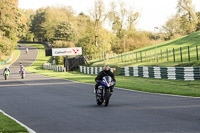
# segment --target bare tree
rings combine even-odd
[[[134,9],[133,8],[129,8],[129,10],[126,9],[128,9],[124,2],[121,1],[119,4],[119,9],[117,6],[113,1],[110,5],[111,5],[110,18],[109,16],[111,23],[112,21],[112,28],[113,32],[115,32],[120,39],[122,38],[125,33],[123,33],[125,29],[129,30],[134,28],[134,27],[139,16],[139,12],[134,12]]]
[[[91,15],[95,22],[94,24],[95,34],[95,44],[97,48],[98,46],[98,42],[97,44],[98,40],[98,38],[100,27],[101,29],[102,24],[106,19],[108,17],[109,11],[106,10],[103,0],[95,0],[94,8],[91,12],[90,10],[90,15]]]

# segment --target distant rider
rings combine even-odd
[[[99,86],[101,85],[101,81],[104,76],[109,76],[114,80],[112,81],[116,82],[114,74],[112,73],[110,68],[107,64],[106,66],[104,66],[103,70],[100,72],[99,73],[95,79],[96,83],[95,87],[95,91],[97,91]],[[112,93],[113,89],[113,87],[111,90]]]
[[[10,73],[10,70],[8,66],[4,69],[3,74],[4,76],[5,71],[9,71]]]
[[[21,63],[20,66],[19,75],[23,70],[24,72],[25,74],[25,69],[23,65]]]
[[[28,48],[26,48],[26,54],[28,54]]]
[[[20,64],[19,75],[23,66],[21,62],[20,63]]]

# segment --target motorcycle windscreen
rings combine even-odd
[[[103,80],[105,80],[107,84],[110,84],[112,82],[112,78],[109,76],[105,76],[104,75]]]

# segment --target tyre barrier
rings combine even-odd
[[[79,66],[80,70],[81,73],[90,74],[97,74],[104,69],[102,68],[104,67],[89,67],[83,66]],[[111,68],[111,70],[113,73],[116,69],[115,68]]]
[[[13,52],[10,57],[6,60],[2,62],[0,62],[0,65],[3,65],[8,63],[12,60],[13,56]]]
[[[124,67],[120,68],[120,75],[129,76],[145,77],[148,78],[167,79],[178,80],[200,80],[200,67],[153,67],[140,66],[136,67]]]
[[[50,63],[44,63],[43,66],[44,69],[53,70],[59,72],[64,72],[64,67],[62,66],[53,65]]]

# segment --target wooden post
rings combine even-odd
[[[121,55],[121,62],[123,62],[122,52]]]
[[[183,61],[182,58],[182,50],[180,46],[180,51],[181,63]]]
[[[141,63],[142,61],[142,52],[140,51]]]
[[[198,51],[198,46],[196,44],[196,48],[197,60],[199,60]]]
[[[188,59],[190,63],[190,54],[189,45],[188,47]]]
[[[162,48],[161,50],[161,63],[162,61]]]
[[[175,61],[175,49],[173,47],[173,53],[174,63]]]

